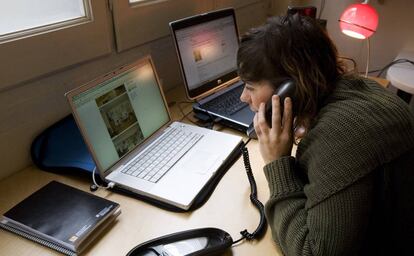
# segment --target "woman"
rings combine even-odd
[[[389,253],[396,255],[404,254],[414,240],[412,199],[414,184],[414,116],[405,103],[374,82],[356,75],[346,74],[344,65],[337,59],[337,50],[323,29],[312,19],[297,15],[272,19],[263,26],[252,30],[243,37],[238,54],[239,76],[247,83],[241,97],[255,112],[254,125],[258,138],[261,155],[265,162],[264,171],[269,184],[270,198],[266,205],[266,214],[274,239],[285,255],[377,255]],[[282,81],[292,80],[296,85],[295,96],[280,103],[278,96],[271,97]],[[271,126],[265,120],[265,103],[272,98],[272,117]],[[292,143],[299,140],[296,156],[291,157]],[[285,105],[281,115],[281,104]]]

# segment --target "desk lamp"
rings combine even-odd
[[[368,51],[367,56],[365,78],[368,74],[369,63],[370,57],[370,44],[369,37],[373,35],[378,25],[378,15],[376,11],[373,7],[368,4],[368,0],[367,0],[362,3],[357,4],[353,4],[347,7],[340,17],[339,22],[340,28],[343,33],[351,37],[359,39],[367,39],[367,45]]]

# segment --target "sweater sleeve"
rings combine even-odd
[[[269,184],[270,198],[266,205],[266,214],[274,239],[285,255],[356,255],[359,248],[358,244],[362,243],[365,227],[369,222],[371,197],[373,192],[373,181],[372,174],[365,177],[348,187],[325,199],[317,204],[307,207],[308,196],[304,191],[304,185],[295,173],[294,167],[295,157],[284,157],[265,166],[264,171]]]
[[[313,125],[299,143],[295,157],[283,157],[265,166],[264,171],[269,184],[270,198],[266,205],[266,215],[274,238],[285,255],[357,255],[365,241],[374,201],[374,178],[379,167],[395,159],[414,145],[414,117],[406,105],[399,99],[379,86],[360,79],[346,79],[339,81],[334,92],[328,97],[315,118]],[[307,180],[303,181],[299,175],[306,175]]]

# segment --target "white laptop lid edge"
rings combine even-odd
[[[74,117],[75,121],[90,152],[95,163],[97,170],[96,170],[100,177],[105,181],[107,176],[112,172],[120,167],[131,158],[135,156],[137,151],[142,150],[142,147],[149,143],[167,128],[172,122],[171,114],[166,100],[165,95],[161,87],[158,75],[155,69],[152,59],[150,55],[147,55],[130,64],[122,66],[113,71],[99,77],[76,88],[64,94],[70,105],[72,113]],[[75,107],[72,100],[74,96],[79,94],[103,82],[121,74],[128,71],[132,69],[138,68],[148,63],[149,61],[153,72],[163,100],[165,106],[168,114],[168,121],[150,136],[144,140],[141,144],[139,144],[132,150],[116,162],[110,167],[106,170],[102,167],[94,150],[86,135],[86,131],[79,119],[80,119],[76,111],[74,111]]]

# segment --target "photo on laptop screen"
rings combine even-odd
[[[102,170],[106,170],[115,163],[122,157],[129,152],[164,125],[170,121],[169,115],[163,101],[163,97],[158,87],[153,84],[157,84],[155,75],[152,71],[152,68],[149,63],[115,76],[108,80],[101,83],[95,87],[80,93],[73,97],[73,104],[76,109],[76,112],[88,137],[88,141],[93,150]],[[156,114],[150,115],[147,114],[149,109]]]
[[[101,96],[100,96],[95,100],[110,136],[117,151],[119,157],[121,157],[132,149],[144,139],[141,129],[137,121],[136,115],[126,92],[125,85],[120,85],[120,86]]]

